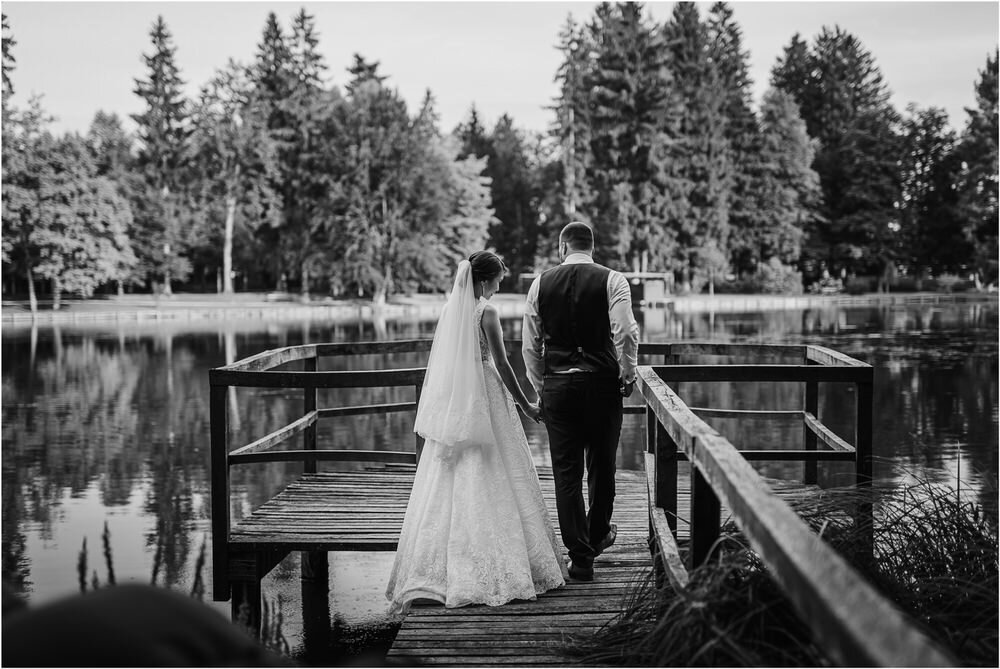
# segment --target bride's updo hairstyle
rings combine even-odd
[[[508,270],[506,266],[498,255],[489,251],[483,250],[472,253],[468,259],[471,265],[472,277],[474,282],[490,281],[499,276],[505,276]]]

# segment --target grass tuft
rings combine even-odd
[[[914,618],[926,633],[968,666],[998,666],[998,549],[996,524],[978,503],[963,499],[954,489],[911,475],[903,485],[882,482],[867,488],[846,487],[788,499],[791,505],[811,527],[886,596]],[[690,573],[688,588],[676,593],[669,584],[658,589],[651,571],[631,586],[621,614],[590,637],[572,639],[565,651],[585,664],[625,666],[813,666],[830,664],[830,660],[813,642],[809,631],[757,555],[748,548],[734,524],[727,524],[715,557]],[[873,506],[873,525],[870,530],[855,525],[854,512],[861,505]],[[869,549],[868,536],[875,538]]]

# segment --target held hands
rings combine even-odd
[[[541,422],[541,414],[540,403],[528,403],[527,405],[521,406],[522,411],[530,418],[537,423]]]
[[[629,382],[623,382],[620,388],[620,392],[623,397],[626,398],[630,397],[634,389],[635,385],[635,379]]]

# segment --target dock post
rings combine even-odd
[[[677,446],[673,439],[664,427],[657,421],[655,444],[655,455],[656,463],[655,476],[656,506],[664,509],[671,532],[677,533]]]
[[[264,575],[260,556],[253,554],[235,558],[230,561],[231,607],[231,615],[234,622],[241,623],[252,633],[260,636],[262,621],[262,595],[261,580]]]
[[[300,555],[303,632],[303,640],[306,658],[314,658],[320,663],[328,650],[331,638],[331,624],[329,590],[329,568],[328,553],[324,551],[302,551]]]
[[[304,407],[303,405],[304,415],[308,414],[316,409],[317,397],[317,389],[314,385],[304,388]],[[316,450],[317,443],[316,432],[316,424],[314,423],[303,430],[303,446],[304,450]],[[304,371],[313,372],[317,371],[317,357],[314,355],[303,360],[304,364]],[[309,459],[304,461],[304,473],[316,473],[317,469],[317,463],[315,459]]]
[[[301,580],[310,582],[321,583],[328,583],[329,569],[328,553],[325,551],[300,551]]]
[[[228,426],[227,407],[228,386],[210,384],[210,440],[212,541],[213,597],[214,601],[224,601],[230,597],[230,587],[228,571],[229,553],[229,483],[228,460]]]
[[[867,378],[856,383],[856,433],[855,437],[856,459],[856,485],[866,493],[870,492],[873,475],[872,443],[873,435],[873,369],[867,368]],[[863,496],[857,510],[856,524],[864,536],[864,549],[869,556],[873,550],[874,537],[873,518],[873,505],[869,496]]]
[[[818,382],[814,381],[806,381],[804,410],[819,420],[818,399]],[[818,463],[814,460],[804,462],[804,471],[803,482],[808,485],[816,484],[818,479]],[[815,451],[817,447],[817,436],[803,420],[804,446],[805,450]],[[806,365],[815,364],[812,360],[807,360]]]
[[[703,564],[710,554],[712,547],[720,535],[720,503],[711,486],[699,470],[692,463],[690,552],[689,567],[694,569]]]

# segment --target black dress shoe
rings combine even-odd
[[[595,547],[595,557],[599,556],[605,550],[615,543],[617,532],[617,524],[611,524],[609,532],[599,544]]]
[[[579,581],[593,581],[594,577],[594,569],[592,565],[590,566],[578,565],[577,563],[570,561],[568,568],[568,572],[571,579]]]

